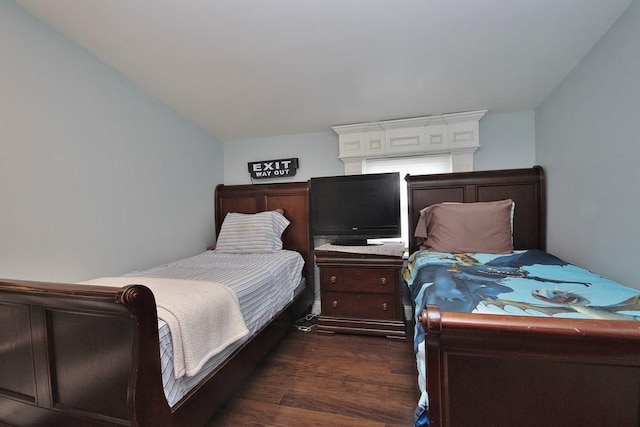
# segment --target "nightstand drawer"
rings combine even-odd
[[[323,292],[321,297],[322,311],[323,316],[358,318],[385,319],[397,319],[397,306],[398,302],[395,294],[391,295],[379,294],[381,295],[335,292]]]
[[[381,293],[387,294],[397,293],[399,278],[399,273],[397,269],[385,268],[367,268],[369,269],[357,268],[323,267],[320,272],[320,281],[322,289],[327,291]]]

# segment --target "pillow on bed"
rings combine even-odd
[[[279,211],[267,211],[253,214],[228,213],[225,218],[221,227],[220,233],[216,242],[215,250],[218,252],[229,253],[270,253],[282,249],[282,244],[281,235],[290,223]]]
[[[512,216],[515,203],[510,199],[492,202],[460,203],[443,203],[432,205],[422,210],[420,219],[414,236],[426,238],[423,245],[428,249],[443,252],[509,253],[513,251],[512,226]]]

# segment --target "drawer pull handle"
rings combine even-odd
[[[332,303],[332,307],[335,308],[337,308],[338,304],[338,301],[334,300]]]
[[[383,303],[382,305],[382,309],[383,311],[387,311],[388,309],[388,305],[387,303]]]
[[[332,283],[336,283],[337,279],[338,278],[334,275],[333,274],[330,278],[330,282]]]
[[[387,279],[386,277],[382,277],[380,281],[380,282],[382,285],[386,285],[387,283]]]

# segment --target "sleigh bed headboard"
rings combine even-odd
[[[546,237],[546,209],[544,172],[541,166],[534,166],[534,168],[441,174],[406,176],[408,201],[409,250],[411,254],[418,249],[414,233],[422,209],[430,205],[443,202],[477,202],[501,200],[511,198],[515,203],[513,229],[514,249],[545,249]]]
[[[255,213],[268,210],[283,209],[285,217],[291,222],[283,234],[283,247],[301,253],[305,261],[304,277],[311,286],[307,286],[311,291],[312,298],[313,278],[313,243],[310,226],[309,193],[309,181],[301,182],[249,185],[217,185],[215,193],[215,209],[216,237],[219,233],[221,225],[227,213],[231,212],[244,213]]]

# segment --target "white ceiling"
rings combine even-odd
[[[57,0],[17,0],[18,4],[208,131],[221,141],[326,131],[333,125],[395,119],[481,109],[504,112],[535,108],[580,60],[629,5],[631,0]]]

